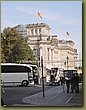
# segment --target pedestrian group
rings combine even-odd
[[[78,93],[79,93],[79,77],[78,73],[74,74],[73,74],[72,78],[67,78],[65,79],[67,88],[67,93],[69,93],[70,87],[71,85],[71,93],[75,93],[73,92]]]

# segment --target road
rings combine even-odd
[[[79,94],[73,93],[69,92],[71,93],[67,93],[66,91],[66,87],[64,87],[65,92],[63,92],[63,86],[45,86],[45,96],[46,96],[44,99],[41,93],[42,89],[42,86],[40,85],[24,87],[4,87],[5,93],[3,98],[6,105],[7,106],[31,106],[31,104],[34,105],[41,105],[43,104],[51,106],[55,105],[56,106],[81,106],[83,102],[82,85],[81,83],[79,86],[80,90]]]
[[[5,93],[3,96],[4,103],[8,106],[11,106],[15,104],[23,104],[22,99],[23,98],[29,96],[30,96],[37,93],[42,91],[42,86],[41,85],[37,85],[35,86],[21,87],[4,87]],[[55,86],[45,86],[45,90],[49,89]]]

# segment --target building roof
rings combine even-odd
[[[33,24],[35,23],[31,24],[27,24],[27,28],[30,27],[34,27],[32,26],[37,27],[46,27],[50,29],[52,28],[48,27],[50,26],[45,23],[39,23]]]

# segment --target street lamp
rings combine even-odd
[[[42,83],[43,93],[43,97],[45,97],[44,90],[44,82],[43,71],[43,57],[41,55],[41,61],[42,73]]]
[[[69,57],[67,56],[66,60],[67,58],[67,71],[68,69],[68,63]]]

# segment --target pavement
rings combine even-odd
[[[83,99],[82,94],[82,86],[81,82],[79,86],[80,88],[80,92],[78,93],[66,93],[66,87],[65,85],[63,86],[64,85],[60,86],[56,86],[50,89],[44,91],[45,98],[44,96],[43,98],[43,91],[33,95],[26,97],[25,96],[22,100],[22,104],[16,104],[12,106],[77,106],[79,107],[83,105],[82,102],[83,102],[82,97]]]

